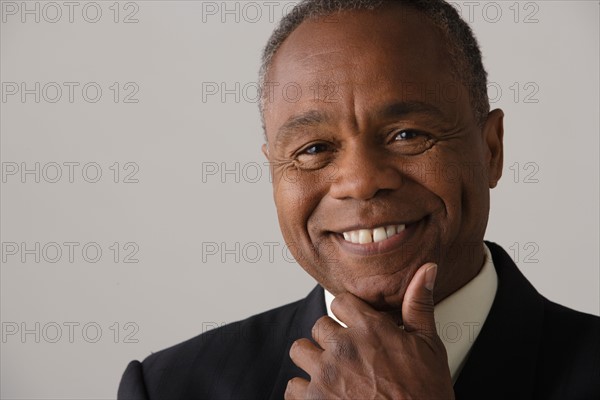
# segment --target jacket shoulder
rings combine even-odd
[[[273,373],[270,369],[279,368],[287,339],[293,329],[293,321],[297,310],[303,300],[299,300],[292,303],[269,310],[242,320],[230,323],[219,327],[211,323],[205,323],[206,331],[183,342],[149,355],[142,363],[144,381],[149,394],[168,395],[169,398],[181,398],[192,395],[204,398],[229,397],[215,392],[219,388],[233,388],[241,386],[243,379],[254,378],[258,385],[267,384]]]
[[[544,322],[538,373],[541,398],[572,398],[577,399],[598,398],[600,391],[600,317],[571,309],[544,298]]]

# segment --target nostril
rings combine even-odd
[[[360,159],[354,159],[351,164],[344,164],[344,168],[338,165],[335,176],[335,181],[331,183],[329,190],[331,196],[337,199],[346,199],[369,200],[375,197],[388,194],[402,187],[403,183],[403,178],[397,169],[382,162],[360,162]]]

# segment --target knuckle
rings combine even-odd
[[[335,296],[330,305],[332,309],[337,309],[338,307],[342,307],[350,298],[350,294],[346,292],[344,292]]]
[[[297,377],[293,377],[295,378],[290,379],[287,383],[286,389],[284,393],[284,399],[287,400],[295,399],[300,398],[300,395],[299,390],[301,386],[301,378]]]
[[[335,359],[341,360],[339,359],[356,360],[358,357],[358,352],[356,347],[354,343],[350,340],[346,338],[340,338],[333,343],[332,348],[332,353]]]
[[[329,339],[334,332],[329,323],[327,315],[319,318],[312,328],[311,333],[312,337],[317,341],[325,340]]]
[[[285,400],[292,399],[292,398],[294,391],[294,383],[293,381],[298,378],[292,378],[287,382],[286,389],[284,394]]]
[[[290,357],[293,358],[297,356],[302,350],[304,338],[302,338],[293,342],[290,348],[289,353]]]
[[[370,336],[378,334],[381,331],[382,327],[382,323],[379,321],[375,319],[371,320],[369,320],[369,321],[360,325],[360,333],[367,336]]]

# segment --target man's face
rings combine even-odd
[[[268,78],[269,83],[264,116],[268,142],[263,148],[272,166],[274,198],[282,233],[291,252],[306,271],[334,295],[348,291],[381,310],[399,309],[409,281],[420,266],[429,261],[440,264],[435,292],[438,301],[474,277],[483,263],[482,241],[489,211],[489,188],[495,186],[502,170],[502,112],[492,112],[482,130],[475,119],[466,88],[453,76],[443,37],[428,20],[412,10],[386,9],[378,12],[355,11],[301,24],[286,40],[275,55]]]

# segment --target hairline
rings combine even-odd
[[[277,41],[275,47],[271,46],[271,42],[278,31],[284,28],[282,22],[294,24],[294,20],[289,20],[286,15],[271,36],[263,51],[259,73],[259,109],[265,142],[268,142],[264,115],[266,107],[265,102],[264,89],[276,55],[295,30],[307,21],[317,21],[338,13],[349,12],[363,12],[376,11],[386,7],[395,7],[397,13],[402,9],[411,9],[428,19],[439,33],[445,45],[445,50],[450,60],[451,67],[450,71],[453,77],[463,85],[467,91],[471,105],[471,110],[478,124],[481,128],[490,109],[486,91],[485,96],[480,95],[478,88],[479,78],[473,69],[473,62],[469,61],[469,56],[457,37],[451,31],[449,22],[439,21],[434,18],[433,11],[428,12],[419,8],[418,4],[407,2],[391,2],[384,0],[375,0],[366,6],[353,8],[352,7],[332,9],[322,8],[311,9],[288,31],[283,35],[283,39]],[[290,13],[296,12],[299,7],[304,6],[309,7],[313,5],[306,0],[297,5]],[[478,59],[481,64],[481,54],[476,40],[471,30],[471,36],[476,45],[475,51],[480,53]],[[487,73],[482,64],[483,76],[487,84]],[[462,23],[468,26],[464,20],[459,17]],[[449,3],[445,3],[451,7]]]

